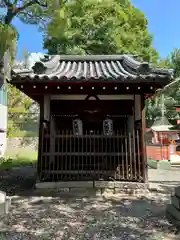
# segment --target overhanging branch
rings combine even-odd
[[[14,17],[21,12],[22,12],[29,7],[34,5],[36,4],[40,6],[41,7],[45,7],[46,9],[47,5],[47,2],[46,4],[42,4],[39,0],[31,0],[20,7],[16,7],[16,5],[18,1],[16,0],[14,0],[14,4],[13,4],[8,0],[4,0],[5,3],[7,7],[8,11],[7,10],[7,15],[5,17],[5,21],[4,19],[5,24],[10,24]]]
[[[22,11],[31,6],[36,4],[42,7],[46,8],[47,6],[47,2],[46,4],[42,4],[40,1],[36,0],[33,0],[23,5],[22,7],[16,8],[15,12],[16,14]]]
[[[42,21],[46,21],[45,20],[42,16],[35,16],[35,17],[30,13],[26,11],[25,12],[21,12],[20,15],[22,15],[27,16],[33,20],[34,18]],[[34,20],[35,23],[37,20]]]

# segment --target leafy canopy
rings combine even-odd
[[[20,18],[23,22],[31,24],[35,24],[44,23],[50,18],[52,9],[55,8],[55,2],[57,7],[59,1],[53,0],[0,0],[0,7],[6,9],[0,13],[0,60],[1,62],[6,51],[10,52],[12,64],[16,54],[16,46],[18,34],[16,29],[13,27],[12,22],[15,17]],[[9,84],[5,83],[2,88],[0,87],[0,95],[3,95],[4,99],[4,88],[7,88],[8,98],[8,111],[9,115],[8,122],[8,135],[10,135],[16,131],[20,130],[20,126],[15,124],[19,120],[23,121],[27,120],[26,118],[26,114],[31,112],[32,100],[26,96],[18,90],[13,86]]]
[[[44,48],[48,49],[50,54],[115,54],[117,53],[122,54],[126,53],[133,54],[140,56],[143,60],[148,61],[157,62],[158,54],[152,47],[152,35],[149,34],[147,25],[148,25],[147,20],[142,12],[131,4],[130,1],[120,0],[105,0],[101,1],[97,0],[71,0],[64,3],[59,10],[55,11],[45,33],[44,40]]]
[[[12,58],[14,58],[16,50],[16,42],[17,38],[16,29],[15,29],[11,26],[4,24],[0,23],[0,53],[0,57],[2,58],[7,50],[9,50],[10,53]]]
[[[0,13],[0,17],[1,22],[8,25],[12,24],[13,18],[17,17],[24,22],[28,24],[41,24],[45,25],[47,20],[48,22],[51,17],[51,12],[53,12],[56,8],[61,6],[61,4],[66,0],[1,0],[0,3],[0,7],[6,9]]]
[[[165,114],[170,121],[174,124],[176,124],[176,123],[175,119],[179,119],[179,115],[175,110],[174,106],[176,105],[180,105],[180,81],[179,81],[169,87],[168,86],[164,92],[164,100],[165,110],[166,108]],[[167,58],[163,59],[159,62],[159,66],[165,68],[169,68],[174,69],[174,79],[179,78],[180,76],[180,49],[174,49],[169,55]],[[154,99],[146,101],[147,106],[146,117],[148,118],[155,119],[155,117],[160,116],[161,116],[162,112],[161,111],[161,96],[155,96]]]

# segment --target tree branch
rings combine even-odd
[[[17,0],[14,0],[14,4],[13,4],[8,0],[4,0],[5,3],[8,9],[7,14],[5,18],[5,24],[10,24],[13,19],[18,13],[22,12],[27,8],[33,5],[37,4],[42,7],[47,7],[47,3],[45,4],[41,4],[39,0],[32,0],[25,4],[21,7],[18,7],[17,9],[15,2],[16,4]]]
[[[46,4],[42,4],[37,0],[31,0],[31,1],[25,4],[21,7],[15,9],[15,12],[16,14],[22,11],[31,6],[35,4],[37,4],[42,7],[46,8],[47,6],[47,2]]]
[[[20,14],[27,16],[33,19],[34,16],[28,12],[21,12]],[[36,18],[38,18],[40,20],[44,21],[45,19],[44,18],[40,16],[36,16]]]

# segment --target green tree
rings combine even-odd
[[[44,36],[44,48],[46,48],[50,54],[119,54],[129,53],[137,55],[142,59],[146,61],[156,62],[158,58],[158,54],[152,46],[152,36],[148,31],[148,23],[143,13],[132,5],[130,1],[126,0],[105,0],[101,1],[95,0],[72,0],[64,3],[58,11],[55,11],[49,24]]]
[[[59,1],[55,0],[23,0],[25,1],[19,0],[0,0],[0,7],[5,9],[5,14],[0,14],[0,37],[1,35],[0,42],[0,57],[2,61],[4,55],[7,50],[10,52],[12,61],[11,64],[12,66],[16,53],[16,42],[18,34],[16,29],[13,27],[12,22],[15,17],[17,17],[26,23],[33,24],[38,24],[43,23],[49,19],[51,15],[50,12],[54,9],[60,6]],[[22,126],[15,124],[18,120],[22,122],[26,120],[26,114],[30,112],[32,104],[32,100],[16,89],[16,88],[9,84],[5,83],[0,91],[0,95],[3,95],[3,100],[4,98],[4,88],[8,87],[7,88],[8,94],[8,111],[9,115],[8,124],[8,135],[12,135],[16,129],[18,132]],[[24,59],[27,60],[28,54],[27,52],[24,52]],[[1,72],[4,69],[0,68]],[[2,83],[0,87],[1,88]]]
[[[11,56],[13,60],[16,53],[16,42],[17,38],[16,29],[11,26],[0,23],[0,53],[0,57],[2,58],[8,49],[11,55]]]
[[[18,136],[19,133],[21,137],[22,136],[26,135],[26,131],[25,133],[26,127],[30,124],[31,126],[34,121],[37,125],[37,115],[33,114],[32,113],[32,109],[33,101],[27,96],[18,90],[13,86],[12,85],[8,85],[8,112],[9,116],[8,121],[8,136]]]
[[[170,54],[165,60],[165,63],[168,68],[170,68],[174,69],[174,76],[175,78],[180,77],[180,49],[174,49]]]
[[[180,81],[179,81],[167,88],[164,92],[164,100],[165,110],[166,108],[165,114],[170,121],[174,124],[176,123],[175,119],[179,119],[179,115],[177,114],[175,110],[174,105],[180,105]],[[180,49],[175,49],[166,57],[168,58],[162,59],[160,60],[158,65],[161,67],[166,68],[174,69],[174,77],[173,81],[180,77]],[[147,108],[146,114],[147,118],[150,118],[154,120],[155,118],[156,117],[161,115],[161,95],[155,95],[153,99],[146,102]]]
[[[0,7],[6,9],[6,14],[1,14],[1,22],[8,25],[11,24],[14,18],[17,17],[25,23],[32,24],[44,24],[45,27],[46,25],[46,21],[49,21],[51,18],[51,13],[53,12],[65,2],[66,0],[15,0],[1,0],[0,3]]]
[[[10,24],[11,24],[14,17],[18,17],[22,18],[22,16],[25,21],[28,19],[32,23],[36,23],[41,14],[41,8],[46,8],[47,6],[47,1],[43,0],[23,0],[25,1],[17,0],[2,0],[1,3],[1,7],[5,8],[7,10],[5,16],[2,16],[2,22],[9,25]],[[35,12],[34,6],[36,7],[36,11]]]

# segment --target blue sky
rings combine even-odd
[[[180,48],[180,0],[133,0],[134,5],[138,8],[142,10],[145,14],[149,22],[149,30],[154,36],[153,46],[157,49],[162,57],[166,56],[175,48]],[[27,49],[30,52],[43,52],[42,39],[42,34],[38,31],[36,26],[30,25],[26,25],[22,23],[16,18],[13,23],[17,28],[20,34],[20,38],[18,44],[18,58],[21,58],[23,49]]]

